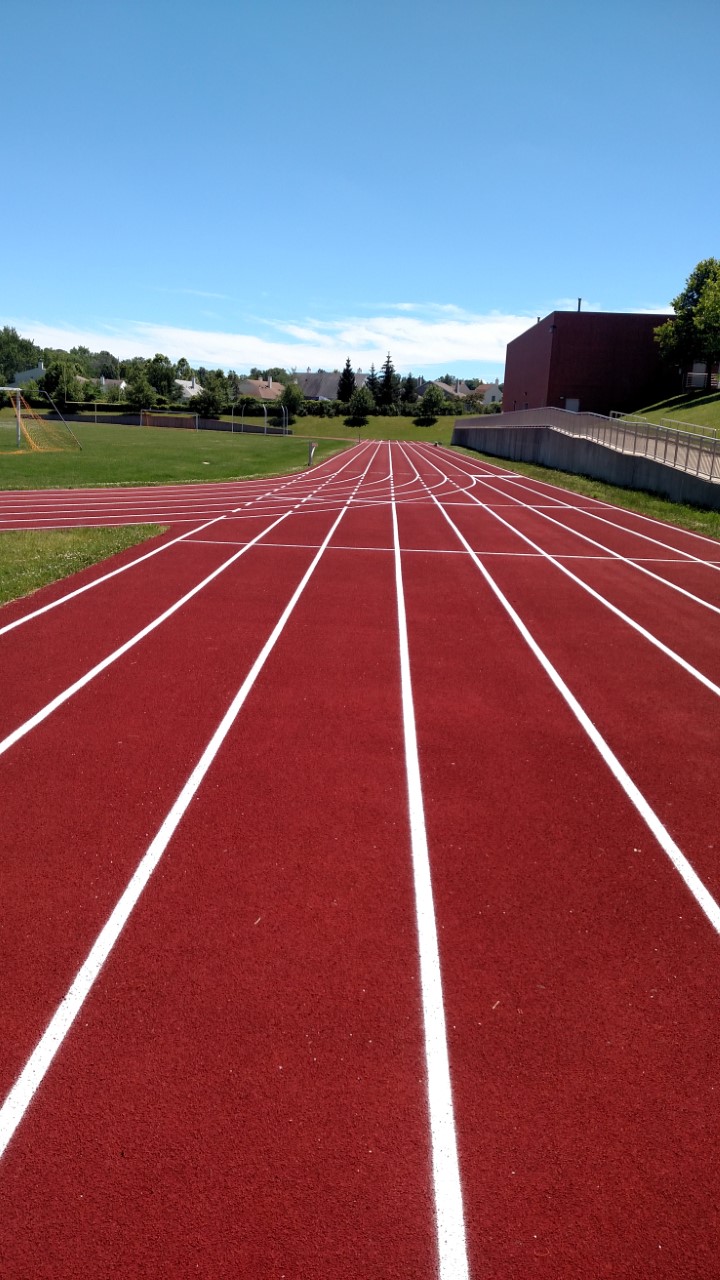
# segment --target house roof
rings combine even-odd
[[[340,374],[337,370],[331,373],[320,370],[316,372],[299,373],[294,375],[294,381],[300,387],[306,399],[321,400],[336,400],[337,396]],[[367,380],[367,376],[359,372],[355,374],[355,388],[363,387]]]
[[[440,380],[435,380],[434,385],[438,386],[444,393],[452,398],[459,399],[464,399],[470,396],[472,393],[470,389],[464,381],[456,380],[451,384],[446,383]]]
[[[267,401],[277,401],[282,395],[284,387],[281,382],[274,380],[254,379],[246,378],[239,381],[238,394],[242,396],[250,396]]]

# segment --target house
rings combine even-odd
[[[505,410],[553,406],[573,411],[586,411],[607,415],[613,410],[630,412],[677,393],[677,375],[662,364],[654,330],[669,317],[664,314],[556,311],[539,320],[507,346],[503,404]]]
[[[502,403],[503,397],[503,393],[500,387],[498,378],[494,383],[487,384],[481,383],[470,392],[470,397],[475,403],[485,405],[496,403]]]
[[[43,361],[39,361],[38,365],[34,368],[25,370],[17,371],[11,385],[15,387],[20,387],[31,381],[39,381],[45,374],[45,370]]]
[[[240,380],[238,388],[238,397],[251,397],[268,402],[277,401],[282,395],[285,386],[280,382],[271,378],[266,380],[245,378]]]
[[[301,389],[305,399],[319,401],[333,401],[337,399],[338,386],[340,377],[340,372],[336,371],[329,373],[323,370],[312,373],[309,368],[305,374],[293,374],[293,380]],[[359,370],[355,375],[355,385],[356,389],[364,386],[368,377]]]
[[[436,386],[448,397],[455,400],[466,400],[474,394],[464,381],[456,379],[452,383],[448,383],[441,380],[436,380],[431,384]]]
[[[127,381],[123,378],[114,379],[112,378],[107,378],[102,374],[99,379],[99,386],[105,391],[112,389],[116,389],[121,396],[127,387]]]
[[[201,393],[203,388],[194,376],[188,380],[175,378],[175,385],[179,388],[182,399],[188,400]]]

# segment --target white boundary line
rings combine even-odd
[[[493,593],[595,747],[634,807],[674,866],[716,932],[720,934],[720,907],[619,760],[522,620],[436,497],[429,495],[480,572]]]
[[[399,536],[392,473],[392,453],[390,449],[390,482],[397,605],[399,653],[409,817],[420,969],[435,1207],[440,1280],[465,1280],[469,1277],[463,1207],[446,1030],[439,951],[425,819],[413,699]]]
[[[0,1108],[0,1158],[5,1151],[75,1020],[150,878],[217,755],[332,537],[352,501],[351,495],[346,506],[338,515],[235,696],[139,864],[36,1046]],[[366,466],[366,472],[376,455],[377,450]],[[360,487],[364,472],[356,483]]]

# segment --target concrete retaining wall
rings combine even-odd
[[[534,463],[570,473],[582,475],[616,485],[658,494],[672,501],[687,503],[705,508],[720,510],[720,486],[647,458],[626,454],[589,440],[565,435],[549,426],[482,426],[464,427],[457,422],[451,442],[502,459]]]

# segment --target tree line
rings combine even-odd
[[[160,352],[149,358],[137,356],[121,360],[108,350],[94,352],[82,345],[68,350],[39,347],[33,340],[20,336],[15,329],[5,325],[0,331],[0,385],[11,383],[18,372],[44,365],[43,375],[22,385],[24,397],[38,404],[47,404],[48,398],[61,407],[98,404],[128,408],[133,411],[183,407],[203,417],[216,417],[234,408],[256,413],[261,408],[257,398],[242,391],[247,379],[271,380],[283,386],[281,397],[271,405],[276,412],[279,404],[291,419],[306,412],[309,403],[295,380],[295,372],[280,367],[252,368],[246,378],[234,371],[191,366],[184,357],[175,362]],[[457,402],[450,403],[440,388],[431,382],[419,395],[420,381],[410,373],[404,377],[397,374],[389,352],[379,372],[373,367],[360,383],[348,358],[338,380],[337,401],[312,402],[312,412],[327,416],[342,414],[351,425],[362,425],[370,415],[409,415],[428,425],[444,412],[462,412]],[[189,399],[182,396],[177,380],[188,382],[194,378],[200,390]],[[448,373],[444,380],[450,388],[456,380]],[[465,383],[469,388],[479,385],[478,379]]]

